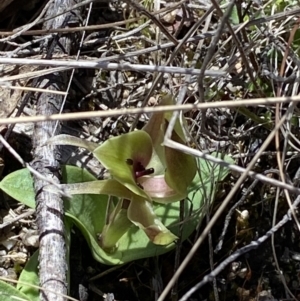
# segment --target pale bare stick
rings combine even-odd
[[[60,120],[62,121],[69,120],[74,120],[94,118],[101,118],[117,116],[124,115],[129,115],[146,113],[181,111],[200,110],[212,108],[217,108],[228,107],[226,108],[245,107],[250,106],[254,107],[262,105],[274,105],[277,103],[283,103],[300,102],[300,95],[296,96],[288,97],[258,98],[252,99],[244,99],[232,101],[222,101],[205,103],[161,106],[140,108],[124,109],[119,109],[103,111],[92,111],[73,113],[55,114],[48,116],[28,116],[5,118],[0,118],[0,125],[21,123],[25,123]]]

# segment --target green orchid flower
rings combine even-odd
[[[107,208],[106,223],[99,238],[99,245],[107,252],[114,252],[118,246],[118,241],[128,230],[132,225],[139,226],[154,244],[163,245],[168,245],[178,238],[166,228],[154,212],[152,202],[168,203],[184,199],[187,195],[189,186],[195,176],[197,167],[195,159],[188,155],[162,145],[166,127],[170,118],[170,114],[158,113],[152,116],[143,130],[139,130],[108,139],[101,145],[68,135],[60,135],[52,138],[48,143],[72,145],[87,148],[110,173],[110,179],[73,184],[64,184],[60,186],[64,192],[72,195],[77,194],[105,194],[114,198]],[[172,139],[184,145],[185,140],[179,119],[174,128]],[[163,106],[173,103],[169,96],[162,99]]]

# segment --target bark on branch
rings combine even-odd
[[[67,294],[67,271],[66,250],[64,232],[64,219],[63,200],[57,195],[42,189],[47,183],[34,176],[34,184],[36,195],[36,201],[37,223],[39,231],[40,246],[39,253],[39,274],[41,287],[47,290],[41,290],[40,299],[50,301],[61,301],[65,299],[59,294]],[[59,165],[60,153],[58,147],[44,145],[47,140],[55,134],[59,133],[60,129],[59,124],[56,128],[56,122],[42,122],[35,125],[33,141],[33,167],[46,177],[58,183],[60,182],[60,163]],[[49,93],[43,93],[38,96],[37,111],[37,115],[50,115],[58,113],[62,105],[63,97],[61,96]],[[70,47],[71,43],[69,36],[54,36],[53,39],[47,42],[46,49],[47,55],[44,57],[50,59],[53,54],[70,54]],[[39,84],[39,88],[47,88],[47,90],[56,90],[65,91],[68,78],[67,73],[57,73],[42,79]],[[70,19],[75,17],[74,11],[62,15],[48,21],[44,25],[45,29],[67,27]],[[46,17],[58,15],[76,3],[72,0],[54,0],[48,11]]]

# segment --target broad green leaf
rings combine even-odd
[[[78,220],[84,222],[85,226],[88,230],[89,233],[95,234],[94,238],[96,238],[96,234],[101,233],[103,228],[105,224],[105,215],[107,206],[108,196],[106,195],[98,195],[78,194],[80,195],[75,195],[70,199],[65,199],[64,205],[67,216],[71,217],[73,221],[75,217],[76,225]],[[70,184],[75,183],[83,183],[93,181],[96,179],[92,175],[85,170],[74,166],[65,166],[63,169],[63,181]],[[83,231],[82,227],[79,228]]]
[[[39,295],[39,291],[38,289],[31,286],[29,285],[39,286],[38,267],[38,251],[36,251],[30,258],[29,260],[22,271],[18,280],[17,289],[24,294],[32,301],[38,301],[40,300]],[[30,284],[28,285],[25,284]]]
[[[240,20],[238,15],[237,8],[238,7],[234,6],[231,13],[230,18],[231,23],[234,25],[236,25],[240,24]]]
[[[11,285],[5,282],[0,280],[0,301],[20,301],[25,300],[23,301],[28,301],[31,299]]]
[[[93,224],[98,222],[96,216],[87,221],[85,217],[78,213],[71,216],[77,226],[81,229],[88,241],[91,247],[92,253],[96,260],[106,264],[121,264],[138,259],[162,254],[167,252],[175,247],[175,243],[165,246],[161,246],[153,244],[141,229],[133,225],[129,229],[121,238],[118,243],[118,248],[115,252],[110,254],[106,253],[99,247],[99,243],[96,238],[98,233],[101,232],[101,224],[96,230]],[[207,207],[205,196],[210,196],[212,193],[217,181],[221,180],[227,175],[228,170],[211,164],[205,160],[199,159],[198,162],[201,170],[201,174],[196,176],[189,191],[188,199],[184,203],[184,214],[183,239],[186,239],[195,229],[199,224],[205,215]],[[154,204],[154,212],[164,225],[175,235],[179,236],[179,220],[180,202],[165,204]],[[89,211],[96,211],[100,212],[105,209],[96,209],[103,202],[97,202],[93,195],[76,195],[71,201],[81,208],[85,208],[82,204],[95,203],[91,210],[86,208]],[[78,172],[79,176],[82,171],[78,168],[73,168],[72,173],[74,183],[80,179],[75,176]],[[225,157],[226,161],[232,162],[231,158]]]
[[[105,195],[81,194],[83,195],[75,195],[70,199],[65,200],[65,210],[66,214],[80,230],[84,236],[91,249],[91,252],[96,260],[102,263],[111,265],[120,264],[122,255],[118,250],[112,256],[104,251],[100,246],[97,236],[102,232],[106,222],[105,217],[108,199],[109,198]],[[69,184],[83,182],[96,181],[95,177],[85,170],[74,166],[64,166],[63,171],[63,178],[64,182]]]
[[[140,188],[136,184],[134,172],[135,168],[140,164],[145,168],[148,164],[152,155],[152,144],[150,136],[145,131],[135,131],[109,139],[101,145],[93,152],[96,158],[102,163],[104,167],[108,169],[113,178],[118,181],[123,185],[136,194],[144,198],[150,200],[148,195]]]
[[[203,187],[215,186],[215,182],[221,181],[225,178],[229,171],[227,167],[222,167],[209,161],[204,159],[196,158],[196,159],[198,163],[198,171],[196,175],[188,189],[189,195],[194,191],[199,189],[203,189]],[[226,155],[224,156],[221,154],[212,153],[212,156],[222,159],[226,162],[230,163],[234,163],[234,160],[230,157]]]
[[[65,206],[66,214],[82,232],[91,248],[91,251],[95,259],[102,263],[112,265],[125,263],[133,260],[162,254],[167,252],[175,247],[175,243],[165,246],[161,246],[153,244],[142,230],[133,225],[129,229],[121,238],[118,243],[118,248],[114,253],[108,254],[99,246],[97,235],[102,232],[105,222],[105,215],[107,204],[107,196],[101,195],[85,195],[76,195],[65,201]],[[197,159],[199,169],[201,173],[196,175],[192,183],[189,188],[188,200],[184,201],[183,239],[185,239],[192,233],[202,220],[210,203],[206,198],[213,194],[217,182],[223,179],[227,175],[228,170],[212,164],[204,159]],[[180,201],[167,204],[153,204],[153,209],[155,214],[165,226],[175,235],[179,236],[179,223]],[[10,194],[10,189],[19,201],[32,204],[34,197],[32,181],[27,181],[27,191],[32,190],[28,200],[24,197],[24,193],[16,193],[16,189],[20,189],[20,181],[22,182],[24,178],[30,178],[30,172],[16,171],[13,182],[9,182],[4,178],[0,186],[6,193]],[[70,184],[97,180],[91,174],[77,167],[71,166],[66,166],[63,170],[63,177],[65,182]],[[227,157],[223,158],[228,162],[232,162],[232,158]],[[2,183],[9,183],[8,187]]]
[[[5,193],[9,195],[13,198],[28,206],[28,207],[35,208],[35,195],[32,178],[29,170],[25,168],[11,173],[4,178],[0,183],[0,187]]]
[[[103,228],[99,229],[95,229],[91,223],[88,223],[84,217],[83,219],[80,215],[78,218],[76,216],[69,213],[65,213],[74,223],[84,236],[89,246],[90,246],[91,252],[95,260],[104,264],[111,265],[116,265],[122,263],[122,253],[121,253],[118,248],[113,254],[106,253],[100,246],[97,237],[101,232]],[[91,195],[90,195],[84,200],[88,200]],[[83,224],[79,218],[81,218],[84,222]],[[77,197],[81,197],[79,196],[74,196]]]

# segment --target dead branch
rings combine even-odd
[[[39,274],[41,287],[46,290],[41,291],[40,296],[41,300],[65,300],[61,294],[67,294],[67,276],[66,249],[64,233],[64,219],[63,200],[57,195],[42,189],[47,183],[34,175],[34,186],[36,193],[36,200],[37,222],[39,233],[40,246],[39,255]],[[33,155],[34,159],[32,163],[33,167],[43,175],[51,179],[56,183],[60,183],[60,163],[59,165],[60,151],[56,146],[50,146],[44,145],[49,138],[60,131],[60,125],[56,126],[55,122],[48,121],[46,122],[36,123],[34,131],[33,142]],[[52,93],[41,93],[38,97],[37,114],[48,116],[59,112],[63,101],[63,96]],[[52,54],[63,53],[70,54],[71,42],[69,37],[57,35],[40,48],[46,49],[47,55],[44,57],[51,60]],[[46,76],[38,83],[38,87],[55,91],[64,91],[68,80],[66,71],[63,73],[55,73]],[[75,15],[73,11],[47,21],[44,25],[45,29],[66,27],[71,19]],[[67,8],[75,4],[74,0],[55,0],[50,6],[46,14],[46,17],[58,15]]]

